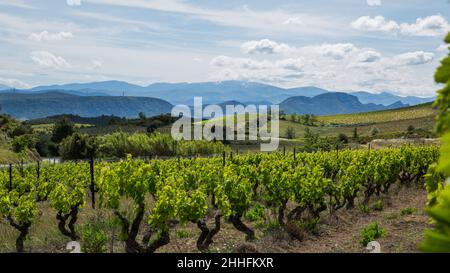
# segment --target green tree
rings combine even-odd
[[[309,125],[310,123],[311,115],[309,114],[305,114],[303,117],[304,125]]]
[[[338,142],[342,144],[348,144],[349,141],[348,136],[342,133],[338,135]]]
[[[19,153],[23,152],[28,149],[32,149],[33,148],[35,144],[35,140],[33,136],[34,135],[23,135],[16,137],[12,142],[12,147],[14,152]]]
[[[356,139],[354,140],[358,139],[359,135],[358,137],[358,129],[359,128],[355,127],[353,133],[353,139]]]
[[[426,232],[424,240],[419,248],[426,252],[437,252],[450,253],[450,189],[449,178],[446,183],[443,184],[445,188],[438,193],[435,204],[428,209],[428,214],[432,217],[435,228]],[[438,91],[438,96],[435,105],[438,109],[438,114],[436,130],[438,134],[446,134],[442,139],[443,147],[442,145],[440,162],[437,170],[446,176],[450,176],[450,53],[449,56],[443,60],[435,75],[435,82],[445,84],[444,88]],[[450,32],[444,41],[450,45]]]
[[[52,133],[52,141],[56,143],[60,143],[63,139],[73,134],[74,132],[74,125],[68,118],[64,117],[56,122]]]
[[[95,137],[84,134],[74,133],[74,134],[64,139],[61,143],[59,148],[60,154],[64,159],[69,160],[82,159],[86,159],[95,158],[97,154],[99,149],[99,145],[98,141]]]
[[[286,138],[289,139],[293,139],[297,136],[296,135],[294,128],[289,126],[286,130]]]
[[[317,150],[319,145],[320,139],[319,134],[316,134],[312,132],[310,128],[307,127],[305,131],[304,137],[305,141],[304,149],[307,151],[312,151]]]
[[[22,124],[13,129],[13,130],[10,135],[14,138],[14,137],[28,134],[32,134],[33,132],[33,130],[31,126],[27,124]]]
[[[309,123],[310,124],[306,124],[310,126],[315,126],[315,124],[316,124],[318,120],[316,116],[313,114],[310,116]]]
[[[435,82],[446,85],[442,89],[438,91],[438,96],[435,105],[438,109],[438,115],[436,131],[440,134],[450,131],[450,54],[446,58],[441,61],[441,66],[437,70],[435,77]],[[445,42],[450,45],[450,32],[446,37]]]
[[[144,112],[140,112],[138,115],[139,119],[141,120],[145,120],[146,118],[146,116]]]
[[[44,157],[51,156],[57,156],[58,154],[56,145],[51,139],[51,135],[46,133],[41,133],[37,135],[36,139],[35,148],[38,153],[42,156]]]
[[[290,121],[292,122],[296,122],[297,120],[297,115],[296,114],[292,114],[291,116],[290,114]]]
[[[370,132],[370,134],[373,138],[374,137],[378,135],[380,131],[377,127],[373,127]]]
[[[410,135],[414,134],[416,129],[415,128],[413,125],[409,125],[411,126],[408,126],[407,131],[408,134]]]

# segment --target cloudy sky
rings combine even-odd
[[[189,0],[0,0],[0,84],[21,88],[50,84],[112,80],[122,80],[142,85],[158,82],[188,82],[234,80],[246,80],[267,83],[283,87],[314,86],[340,91],[355,91],[362,90],[374,92],[389,90],[402,95],[432,96],[437,88],[432,76],[441,59],[449,52],[442,40],[450,28],[450,4],[448,0],[314,0],[249,0],[245,1]]]

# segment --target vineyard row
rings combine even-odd
[[[351,150],[295,154],[289,153],[255,154],[236,155],[226,161],[223,157],[161,160],[137,160],[130,158],[115,163],[101,162],[96,164],[83,162],[78,163],[42,164],[38,167],[28,166],[0,170],[0,215],[19,232],[16,242],[17,252],[24,252],[24,241],[39,216],[39,202],[46,202],[54,211],[60,232],[72,240],[79,240],[76,223],[79,215],[90,197],[93,204],[97,195],[99,206],[112,212],[120,224],[126,251],[130,253],[151,253],[170,242],[170,229],[173,223],[195,223],[200,231],[196,247],[201,251],[208,250],[214,238],[220,231],[222,222],[226,220],[246,235],[246,241],[255,240],[255,231],[242,220],[246,212],[258,205],[276,212],[278,224],[293,236],[298,236],[295,226],[307,227],[316,224],[327,210],[331,214],[341,209],[350,209],[356,206],[367,206],[373,197],[387,194],[394,184],[405,185],[421,182],[430,165],[439,159],[439,147],[406,147],[394,148],[378,150]],[[134,205],[133,213],[127,213],[124,204],[124,199]],[[138,236],[144,227],[144,236]]]

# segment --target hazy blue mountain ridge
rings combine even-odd
[[[306,87],[290,88],[286,89],[266,84],[252,82],[240,81],[207,82],[193,83],[155,83],[148,86],[141,86],[119,81],[103,81],[105,82],[82,83],[60,85],[40,86],[25,91],[38,92],[53,90],[72,92],[76,91],[81,92],[87,96],[107,95],[112,96],[129,96],[150,97],[162,99],[174,104],[184,104],[193,105],[193,97],[202,97],[204,103],[210,104],[213,103],[217,104],[229,100],[233,100],[249,102],[266,101],[277,104],[291,97],[299,96],[312,97],[327,93],[335,92],[316,87]],[[414,105],[432,101],[436,98],[402,97],[386,92],[375,94],[362,91],[360,92],[350,92],[350,94],[358,97],[361,102],[365,104],[371,103],[380,104],[387,106],[399,101],[405,104]]]

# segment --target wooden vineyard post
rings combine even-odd
[[[332,196],[333,195],[329,194],[329,219],[331,222],[333,210],[332,207]]]
[[[296,149],[294,146],[293,153],[293,158],[295,162],[296,159]]]
[[[92,208],[95,209],[95,193],[96,189],[95,188],[94,166],[94,160],[92,157],[90,160],[90,171],[91,183],[90,188],[91,192],[92,204]]]
[[[11,190],[12,192],[12,164],[9,164],[9,189],[8,187],[10,193]]]
[[[38,159],[37,164],[37,178],[39,181],[40,177],[40,162]]]
[[[20,172],[23,177],[24,175],[24,168],[23,170],[24,163],[23,159],[21,159],[20,168]]]
[[[223,151],[223,166],[227,165],[226,164],[226,153],[227,152]]]

